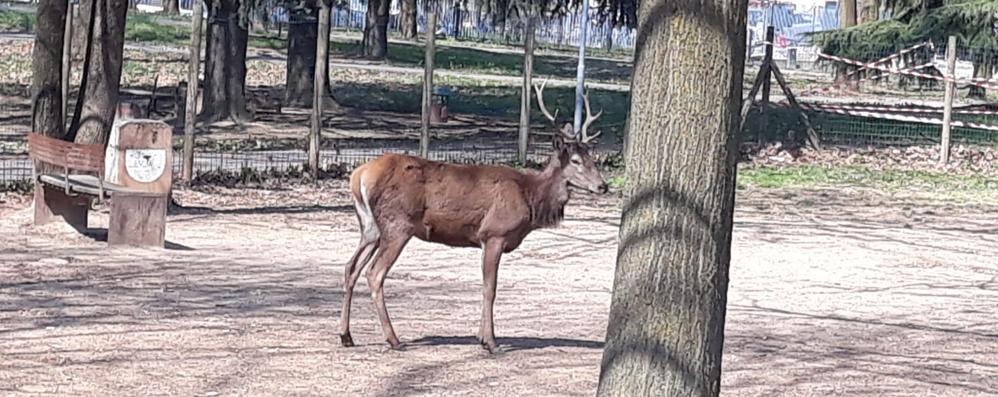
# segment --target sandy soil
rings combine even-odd
[[[593,395],[597,383],[614,266],[620,203],[613,198],[575,200],[562,227],[532,234],[518,251],[505,257],[500,271],[496,311],[497,335],[505,353],[489,358],[474,342],[481,306],[479,251],[411,242],[387,280],[387,304],[399,335],[411,348],[403,353],[386,350],[365,282],[359,283],[353,318],[354,348],[339,348],[336,328],[340,309],[342,266],[357,242],[355,220],[340,181],[314,189],[177,191],[179,201],[188,208],[169,217],[167,250],[109,249],[100,241],[106,213],[92,213],[93,234],[79,235],[59,225],[31,226],[28,200],[17,196],[0,196],[0,390],[5,395],[366,395],[499,395],[562,396]],[[998,207],[986,204],[954,204],[927,197],[903,197],[871,191],[833,190],[754,190],[739,192],[725,346],[723,394],[729,396],[955,396],[998,395],[998,228]]]

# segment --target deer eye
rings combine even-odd
[[[581,157],[577,154],[573,154],[570,159],[571,163],[578,165],[582,163],[582,161]]]

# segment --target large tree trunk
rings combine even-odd
[[[317,16],[318,8],[316,2],[309,1],[295,9],[292,20],[301,21],[308,21],[308,23],[294,23],[289,26],[288,37],[287,79],[285,93],[285,105],[295,107],[306,107],[311,106],[313,93],[315,70],[315,63],[318,28]]]
[[[400,27],[402,37],[409,39],[415,39],[417,35],[417,4],[416,0],[402,0],[401,6]]]
[[[246,58],[248,39],[248,32],[245,22],[245,15],[239,0],[211,0],[208,21],[206,55],[205,84],[201,117],[208,122],[230,119],[244,121],[250,118],[245,94]]]
[[[710,0],[676,3],[669,0],[647,0],[640,3],[638,26],[639,45],[636,49],[634,75],[632,79],[625,172],[626,184],[616,272],[598,391],[599,396],[717,396],[719,392],[734,201],[736,164],[745,49],[747,0]]]
[[[36,29],[32,55],[32,80],[31,84],[32,102],[32,131],[54,137],[62,138],[64,134],[65,117],[62,112],[62,85],[61,76],[65,21],[68,7],[66,0],[40,0],[37,6]]]
[[[123,52],[125,27],[128,5],[128,0],[93,0],[93,7],[87,14],[95,13],[90,20],[93,24],[87,32],[88,40],[84,63],[84,74],[81,80],[80,88],[82,103],[77,104],[69,136],[77,143],[92,144],[106,144],[118,105],[121,72],[123,63]]]
[[[167,15],[179,15],[179,0],[164,0],[164,10]]]
[[[388,42],[387,31],[389,19],[389,12],[390,0],[369,0],[366,15],[366,22],[363,35],[363,55],[368,58],[375,59],[384,59],[387,55]]]

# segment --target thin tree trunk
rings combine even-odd
[[[715,396],[719,394],[734,203],[736,163],[745,50],[747,0],[708,0],[676,3],[669,0],[648,0],[640,3],[637,35],[643,38],[636,49],[628,125],[624,200],[616,272],[598,390],[598,396]]]
[[[388,42],[387,39],[387,31],[389,19],[389,10],[390,0],[369,0],[366,15],[366,21],[363,39],[363,55],[368,58],[375,59],[384,59],[387,55]]]
[[[207,35],[205,85],[201,117],[207,122],[211,122],[229,119],[243,121],[250,119],[245,92],[246,62],[246,55],[248,40],[248,30],[244,23],[242,9],[238,0],[216,0],[211,2]]]
[[[840,28],[844,28],[854,26],[857,24],[857,0],[840,0],[839,5]]]
[[[164,10],[167,15],[179,15],[179,0],[164,0]]]
[[[106,144],[118,105],[120,79],[123,62],[123,49],[128,0],[94,0],[92,12],[96,13],[92,19],[94,25],[88,35],[92,35],[88,44],[90,58],[85,61],[86,72],[81,81],[82,105],[77,106],[78,112],[74,117],[70,134],[76,143],[95,144]]]
[[[36,31],[32,55],[32,80],[31,84],[32,102],[32,131],[54,137],[63,138],[65,129],[65,118],[62,107],[62,63],[65,21],[69,4],[63,0],[38,0],[36,20]]]
[[[285,105],[295,107],[306,107],[311,106],[313,93],[318,29],[318,22],[316,18],[318,10],[317,3],[310,1],[294,11],[291,21],[297,21],[289,26],[288,37],[287,79],[285,93]]]
[[[858,0],[862,2],[862,7],[860,19],[859,23],[868,23],[877,21],[879,18],[880,0]]]
[[[402,37],[408,39],[416,39],[418,30],[417,27],[417,13],[418,9],[416,0],[402,0],[401,4],[400,27]]]
[[[840,29],[855,26],[857,22],[857,2],[862,0],[840,0],[839,5],[839,11]],[[848,76],[848,72],[855,68],[840,62],[836,70],[835,81],[839,84],[845,84],[846,88],[850,90],[854,90],[858,89],[858,84],[855,79],[858,78],[858,74],[855,74],[851,77]]]

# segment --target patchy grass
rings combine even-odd
[[[857,166],[841,167],[826,167],[805,165],[779,168],[764,167],[739,169],[737,179],[739,188],[753,187],[766,188],[841,186],[866,187],[877,188],[889,191],[910,190],[960,192],[982,192],[998,189],[998,178],[979,175],[968,176],[954,175],[937,172],[892,169],[880,170]]]
[[[25,33],[33,31],[35,23],[35,14],[21,11],[9,10],[0,10],[0,32],[8,32]]]
[[[143,14],[135,13],[128,15],[126,24],[125,39],[128,41],[164,44],[184,44],[189,43],[191,30],[189,26],[178,24],[168,24],[162,23],[164,17],[153,14]]]
[[[342,104],[365,110],[419,113],[421,101],[421,83],[417,80],[402,82],[362,82],[340,81],[333,85],[334,95]],[[449,111],[456,114],[466,114],[513,119],[519,117],[519,111],[521,91],[519,87],[485,85],[469,79],[439,79],[439,84],[452,85],[456,92],[449,102]],[[594,113],[603,108],[604,114],[590,127],[595,131],[603,131],[600,140],[619,139],[622,135],[629,103],[627,92],[593,90],[589,93]],[[552,113],[557,111],[559,122],[568,122],[574,113],[574,87],[550,87],[545,90],[545,104]],[[532,121],[548,124],[539,110],[536,100],[532,100]]]
[[[522,74],[523,55],[520,53],[491,51],[460,46],[448,46],[438,45],[434,64],[441,69],[466,71],[475,73],[518,76]],[[587,77],[593,81],[619,82],[629,79],[631,68],[629,62],[604,59],[587,59]],[[538,75],[568,78],[573,78],[576,74],[576,58],[567,56],[547,55],[536,55],[534,61],[534,73]],[[388,47],[388,62],[395,65],[421,67],[425,59],[424,48],[421,44],[392,42]],[[355,57],[361,52],[359,41],[339,38],[331,42],[331,50],[334,57]]]

